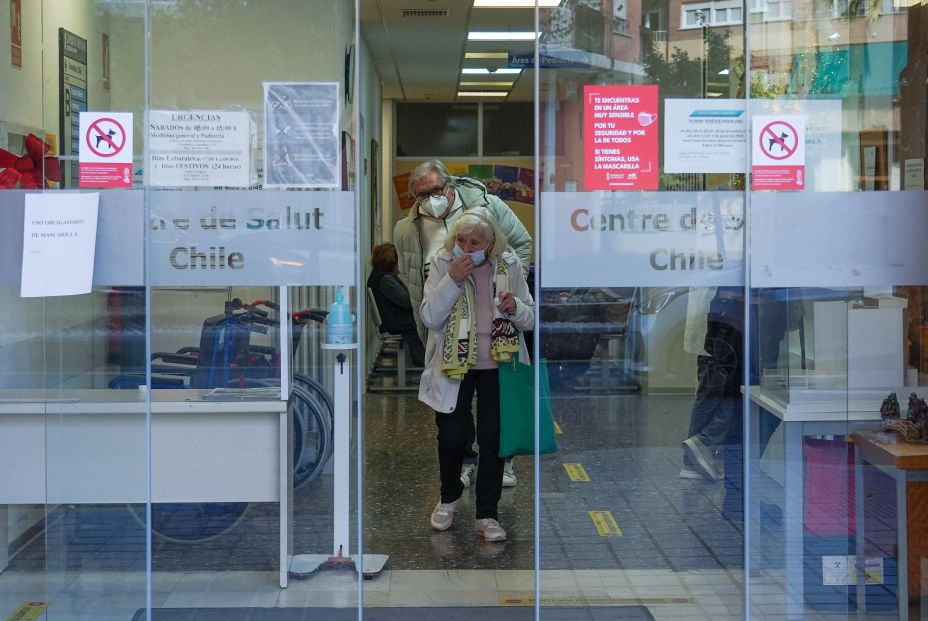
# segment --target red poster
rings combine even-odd
[[[11,65],[16,68],[22,68],[22,0],[10,0],[11,47]]]
[[[658,186],[658,87],[653,85],[643,86],[584,86],[584,190],[656,190]]]
[[[415,205],[416,199],[409,193],[408,186],[408,182],[410,177],[410,173],[406,173],[392,177],[398,201],[401,209],[407,209]]]

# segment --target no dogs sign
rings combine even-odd
[[[805,120],[803,116],[754,116],[752,123],[752,190],[801,190],[805,188]]]
[[[132,130],[132,113],[92,112],[80,112],[79,187],[132,188],[132,159],[133,153]]]

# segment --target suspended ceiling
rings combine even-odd
[[[461,74],[462,68],[508,68],[508,58],[465,58],[465,53],[530,53],[534,52],[533,41],[468,41],[468,32],[476,31],[534,32],[534,8],[474,8],[472,0],[361,0],[361,34],[370,48],[378,74],[383,82],[383,97],[405,101],[531,101],[534,86],[533,70],[524,70],[514,76],[495,72],[483,75]],[[458,97],[458,91],[487,91],[506,91],[507,97]],[[480,85],[486,82],[515,82],[512,86],[487,87]],[[460,86],[462,82],[476,83]]]

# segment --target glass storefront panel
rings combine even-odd
[[[905,538],[919,518],[913,509],[906,519],[904,483],[894,491],[892,478],[919,477],[909,464],[872,457],[872,449],[921,451],[915,444],[897,443],[893,434],[879,434],[882,405],[900,401],[902,419],[906,419],[906,399],[919,391],[920,300],[925,258],[907,242],[907,230],[924,230],[919,212],[924,205],[924,88],[911,89],[910,77],[924,71],[924,44],[921,39],[923,7],[896,3],[829,4],[772,2],[748,6],[752,124],[750,216],[751,285],[758,312],[753,329],[757,354],[752,357],[751,429],[748,469],[751,494],[749,611],[758,618],[830,615],[920,619],[919,535]],[[854,468],[855,459],[868,466]]]
[[[324,606],[353,609],[358,605],[357,573],[347,571],[332,598],[333,584],[299,580],[329,561],[358,557],[355,450],[351,446],[357,371],[357,215],[355,192],[361,184],[356,146],[370,141],[355,122],[356,16],[351,3],[10,2],[13,62],[1,75],[3,213],[10,231],[4,291],[3,394],[5,455],[0,592],[3,618],[117,619],[146,618],[146,607],[189,609],[190,619],[222,606],[232,619],[256,607]],[[78,238],[67,256],[49,254],[35,261],[19,239]],[[76,228],[65,235],[29,231],[63,224]],[[93,290],[83,294],[80,279],[93,276]]]
[[[421,8],[380,1],[252,0],[103,1],[10,0],[0,13],[0,32],[10,32],[10,53],[0,61],[0,214],[5,224],[0,310],[0,619],[263,618],[265,607],[297,615],[412,615],[464,607],[494,615],[717,619],[923,618],[924,608],[925,372],[925,172],[928,7],[923,3],[883,2],[563,0],[518,7],[485,1]],[[441,486],[432,410],[417,398],[421,368],[384,326],[368,276],[382,241],[401,243],[397,222],[417,212],[408,174],[423,160],[442,157],[451,176],[477,178],[532,238],[522,256],[535,302],[535,329],[525,334],[540,380],[534,407],[551,412],[557,451],[517,456],[504,468],[498,515],[507,541],[487,541],[475,532],[479,468],[462,469],[463,496],[446,531],[427,523]]]
[[[679,3],[638,3],[598,7],[604,42],[585,35],[574,25],[590,22],[589,7],[565,3],[540,13],[538,117],[540,174],[539,356],[547,361],[560,450],[541,459],[541,617],[558,614],[555,607],[568,602],[584,606],[645,607],[656,615],[680,615],[689,619],[742,619],[743,548],[742,395],[748,298],[744,289],[744,89],[734,70],[744,53],[743,31],[738,24],[721,29],[684,30],[678,20]]]
[[[118,230],[135,233],[134,245],[141,247],[141,212],[132,208],[129,191],[104,187],[77,195],[76,145],[80,139],[80,112],[119,110],[139,116],[143,111],[143,99],[126,95],[144,89],[145,73],[143,38],[144,12],[132,3],[90,2],[10,2],[11,61],[2,71],[3,96],[0,101],[0,147],[3,155],[0,199],[7,233],[3,301],[3,427],[3,489],[0,546],[2,577],[0,614],[14,618],[128,618],[147,606],[146,502],[149,476],[147,395],[143,390],[117,393],[106,386],[120,358],[144,352],[145,297],[142,286],[142,259],[118,243]],[[110,82],[110,37],[120,41],[120,83]],[[132,310],[132,325],[119,323],[119,306]],[[125,167],[132,170],[134,150],[123,142]]]

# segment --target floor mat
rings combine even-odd
[[[357,619],[357,609],[351,608],[157,608],[152,610],[152,621],[349,621]],[[365,608],[364,619],[370,621],[405,621],[416,618],[439,619],[446,621],[529,621],[534,619],[534,607],[493,607],[415,608],[387,607],[383,608]],[[616,607],[544,607],[551,617],[563,621],[655,621],[646,606],[620,606]],[[146,617],[144,609],[139,609],[131,621],[144,621]]]

